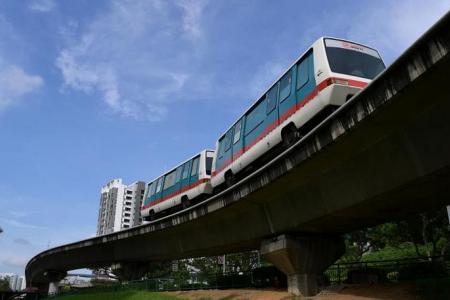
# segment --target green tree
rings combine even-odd
[[[252,251],[248,252],[236,253],[226,255],[226,272],[230,273],[237,272],[245,272],[250,271],[258,267],[260,263],[259,252],[257,251]]]
[[[415,215],[405,220],[387,223],[357,231],[350,233],[345,236],[346,246],[346,253],[339,261],[356,261],[361,260],[363,256],[369,253],[384,251],[385,253],[378,257],[391,258],[398,258],[399,255],[403,257],[411,257],[412,251],[418,256],[426,256],[430,257],[448,254],[450,247],[450,228],[448,220],[446,208],[444,208]]]
[[[218,263],[218,257],[216,256],[213,256],[209,257],[202,257],[190,259],[188,262],[191,266],[200,271],[200,273],[207,274],[214,274],[220,272],[220,267]]]
[[[0,291],[9,291],[11,290],[9,286],[9,281],[7,277],[2,279],[0,277]]]
[[[379,226],[376,227],[368,228],[352,232],[346,235],[345,236],[346,252],[339,262],[355,261],[359,261],[364,255],[370,251],[376,251],[382,249],[385,245],[385,241],[379,237],[383,237],[383,231],[387,231],[387,227]]]
[[[406,229],[407,235],[410,241],[414,243],[417,255],[430,257],[448,254],[450,246],[450,227],[446,207],[443,208],[435,211],[432,211],[422,213],[404,222],[403,225]],[[426,252],[424,253],[419,249],[422,249]],[[426,247],[418,247],[421,245]]]
[[[159,278],[166,277],[171,274],[172,270],[172,261],[161,261],[163,262],[158,262],[152,263],[152,265],[151,270],[147,273],[145,277],[150,278]]]

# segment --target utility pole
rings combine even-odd
[[[450,205],[447,206],[447,211],[449,222],[450,224]],[[0,229],[1,231],[1,227]]]
[[[261,251],[257,250],[257,268],[260,268],[261,267],[261,263],[260,252]]]
[[[226,271],[226,256],[224,253],[223,258],[223,271],[222,269],[224,275]]]
[[[226,268],[226,256],[225,254],[221,256],[218,256],[218,264],[222,269],[222,273],[225,274]]]

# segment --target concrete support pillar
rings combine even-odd
[[[146,262],[122,262],[120,263],[116,263],[111,266],[112,273],[117,276],[120,281],[125,281],[140,280],[151,268],[150,263]]]
[[[305,237],[281,235],[275,238],[263,241],[261,247],[261,253],[265,259],[270,262],[287,275],[288,287],[288,291],[294,295],[311,296],[318,294],[318,277],[322,274],[324,270],[340,257],[345,251],[345,245],[343,239],[339,237]]]
[[[59,281],[49,282],[48,293],[50,295],[54,295],[58,293],[59,289]]]
[[[50,295],[54,295],[58,293],[59,291],[59,282],[66,276],[67,272],[63,271],[50,270],[45,272],[44,271],[44,275],[47,279],[49,283],[48,284],[48,294]]]

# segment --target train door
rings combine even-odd
[[[244,167],[250,164],[257,158],[267,150],[267,146],[263,143],[257,143],[265,136],[267,113],[267,98],[265,94],[259,101],[252,106],[250,110],[246,113],[245,118],[244,141],[244,145],[246,153],[245,157],[245,161],[243,161],[243,167]]]
[[[212,174],[212,166],[214,159],[214,154],[216,154],[212,151],[206,151],[205,160],[205,168],[206,176],[211,176]]]
[[[216,156],[215,167],[215,174],[220,173],[224,169],[230,164],[232,160],[232,155],[231,157],[232,150],[230,150],[231,144],[231,133],[229,133],[233,130],[230,130],[220,138],[218,144],[218,152]]]
[[[233,161],[233,149],[232,144],[233,132],[233,128],[232,128],[226,133],[225,137],[224,146],[224,150],[223,155],[225,159],[226,157],[224,164],[226,165],[230,165]]]
[[[158,202],[160,201],[162,197],[163,183],[164,176],[161,176],[156,182],[156,186],[155,190],[154,199],[153,201]]]
[[[190,175],[190,180],[189,178],[190,185],[192,185],[198,181],[199,177],[199,171],[198,173],[199,168],[199,164],[200,156],[196,156],[192,161],[192,165]]]
[[[292,88],[292,84],[295,67],[287,72],[280,80],[279,91],[279,123],[280,123],[287,119],[291,115],[295,112],[296,106],[296,98],[295,93],[291,92],[296,87]]]
[[[150,188],[150,190],[148,198],[149,200],[147,204],[153,203],[155,200],[155,193],[157,181],[156,179],[155,181],[151,183]]]
[[[154,187],[154,183],[152,182],[150,183],[148,183],[145,192],[144,200],[142,206],[143,208],[151,203],[152,190],[152,188],[154,193],[153,185]]]
[[[173,198],[174,195],[176,191],[175,183],[176,173],[177,169],[175,169],[165,175],[164,178],[162,197],[162,198],[167,199]],[[170,204],[166,203],[165,208],[168,206],[175,206],[176,204],[176,198],[172,199]]]
[[[232,146],[233,162],[243,154],[243,150],[244,145],[242,137],[243,133],[243,125],[242,127],[243,122],[243,118],[241,118],[233,127],[233,132],[234,132],[232,140]]]
[[[219,153],[217,157],[216,170],[216,172],[219,172],[226,168],[230,165],[233,160],[232,153],[232,146],[231,148],[232,140],[232,135],[233,129],[230,129],[223,137],[219,142]]]
[[[181,188],[181,177],[183,168],[183,164],[176,169],[175,181],[174,186],[174,190],[177,192],[179,192]]]
[[[270,131],[274,129],[279,124],[278,105],[278,91],[279,83],[277,83],[268,91],[266,96],[267,102],[266,112],[267,116],[265,120],[265,127],[267,131]],[[266,144],[269,146],[270,148],[270,144]]]
[[[297,106],[301,107],[306,104],[308,100],[312,97],[311,93],[313,92],[316,86],[314,75],[313,52],[311,49],[300,61],[297,65],[296,84],[296,90]]]
[[[184,164],[183,165],[183,169],[182,173],[180,187],[181,185],[181,190],[184,191],[188,189],[189,188],[190,174],[191,169],[190,171],[191,160],[190,160]]]

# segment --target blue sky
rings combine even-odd
[[[0,0],[0,226],[5,230],[0,236],[0,272],[23,273],[24,264],[34,255],[47,248],[95,235],[101,185],[114,178],[122,178],[128,183],[137,180],[148,180],[201,149],[213,146],[216,138],[286,67],[318,37],[325,35],[351,39],[378,48],[388,65],[450,8],[450,1],[407,0],[403,1],[272,1],[268,0],[132,1],[47,0],[37,1]]]

